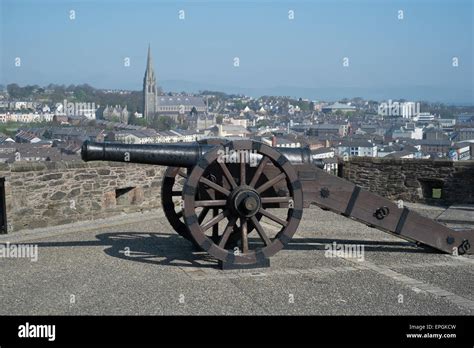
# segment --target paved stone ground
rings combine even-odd
[[[38,245],[38,261],[16,258],[0,258],[0,315],[60,315],[195,314],[206,315],[229,314],[334,315],[469,315],[474,314],[474,257],[456,257],[417,247],[407,242],[356,222],[317,208],[304,210],[303,220],[297,233],[288,248],[276,254],[271,260],[271,267],[266,269],[238,271],[222,271],[217,268],[217,263],[205,254],[193,252],[190,244],[172,231],[161,211],[131,214],[109,219],[31,231],[24,231],[0,237],[0,243],[33,243]],[[364,246],[364,260],[325,257],[325,245],[334,241],[343,244],[360,244]],[[420,211],[434,217],[442,213],[435,208],[417,206]]]
[[[471,225],[474,229],[474,205],[469,205],[466,204],[462,205],[455,205],[451,206],[446,210],[441,213],[437,218],[437,220],[442,222],[454,224],[462,224]]]

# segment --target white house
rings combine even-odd
[[[370,141],[362,140],[346,140],[348,141],[343,141],[338,145],[336,147],[338,156],[345,158],[356,157],[377,157],[377,146]]]
[[[407,123],[406,125],[401,127],[397,129],[392,132],[392,138],[395,139],[401,138],[418,139],[422,139],[423,137],[423,128],[419,127],[416,127],[414,123]]]

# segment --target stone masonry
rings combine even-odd
[[[445,205],[454,204],[474,204],[474,161],[463,161],[408,159],[362,158],[353,158],[343,164],[342,177],[370,191],[392,200],[397,200],[401,199],[406,201]],[[433,190],[438,190],[439,198],[433,196]]]
[[[64,224],[72,222],[105,217],[122,213],[151,209],[161,206],[160,195],[162,176],[165,168],[159,166],[118,163],[77,161],[73,162],[18,162],[11,164],[0,164],[0,177],[5,177],[6,205],[9,234],[18,230]]]

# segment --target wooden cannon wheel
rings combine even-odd
[[[182,208],[179,203],[172,198],[178,197],[181,201],[182,191],[178,182],[177,178],[181,177],[183,180],[187,179],[187,169],[180,167],[168,167],[164,174],[161,190],[161,201],[163,210],[168,221],[175,231],[184,238],[194,243],[194,241],[184,221]]]
[[[163,178],[161,190],[161,201],[163,210],[168,221],[175,231],[180,235],[193,243],[195,247],[199,247],[194,241],[184,220],[183,215],[183,210],[178,201],[174,201],[173,198],[178,196],[181,201],[182,193],[182,187],[177,179],[181,176],[183,183],[187,178],[187,173],[188,169],[183,167],[167,167]],[[199,144],[210,145],[221,145],[227,143],[229,140],[218,138],[211,138],[198,141]]]
[[[302,216],[303,200],[301,184],[293,167],[286,157],[276,150],[264,144],[248,140],[238,140],[217,147],[205,154],[191,172],[183,188],[184,218],[194,240],[201,248],[219,260],[231,264],[253,264],[267,259],[283,248],[289,242],[296,231]],[[230,171],[224,154],[232,153],[240,159],[238,174]],[[220,208],[221,212],[206,221],[197,215],[198,208]],[[230,184],[229,188],[207,179],[210,169],[214,175],[218,169]],[[199,200],[198,192],[204,187],[215,191],[217,198],[210,200]],[[269,211],[268,207],[278,203],[286,207],[286,217],[280,217]],[[237,229],[239,236],[240,248],[229,249],[226,244],[228,240]],[[285,185],[287,194],[283,196],[267,194],[276,185]],[[249,166],[245,159],[258,158],[258,165],[251,177],[247,174]],[[277,232],[261,223],[258,219],[259,214],[278,226]],[[259,238],[256,242],[249,242],[249,226],[254,226]],[[263,172],[269,165],[273,169],[272,173],[262,185],[260,180]],[[222,221],[224,223],[216,239],[215,229]]]
[[[187,179],[188,168],[179,167],[167,167],[163,178],[161,190],[161,198],[162,208],[169,223],[178,234],[193,243],[194,246],[199,249],[199,245],[195,242],[183,218],[183,210],[178,200],[172,200],[178,196],[180,201],[182,197],[182,186],[178,181],[180,177],[183,182]],[[211,138],[198,141],[200,144],[215,145],[225,145],[229,140],[218,138]],[[213,208],[213,214],[217,216],[217,208]],[[249,227],[249,232],[253,231],[254,226],[253,225]],[[261,214],[256,217],[261,220]],[[209,209],[206,208],[205,213],[207,213]],[[201,218],[205,215],[204,214],[200,214]]]

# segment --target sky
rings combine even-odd
[[[269,94],[308,98],[315,100],[334,100],[359,96],[376,100],[401,98],[463,104],[474,104],[474,47],[473,38],[474,0],[327,0],[323,1],[215,0],[169,1],[149,0],[40,0],[0,0],[0,84],[16,83],[45,85],[52,83],[68,85],[86,83],[98,88],[141,90],[148,46],[151,45],[155,70],[159,85],[166,91],[218,90],[230,93],[242,93],[255,96]],[[456,56],[458,66],[452,66]]]

